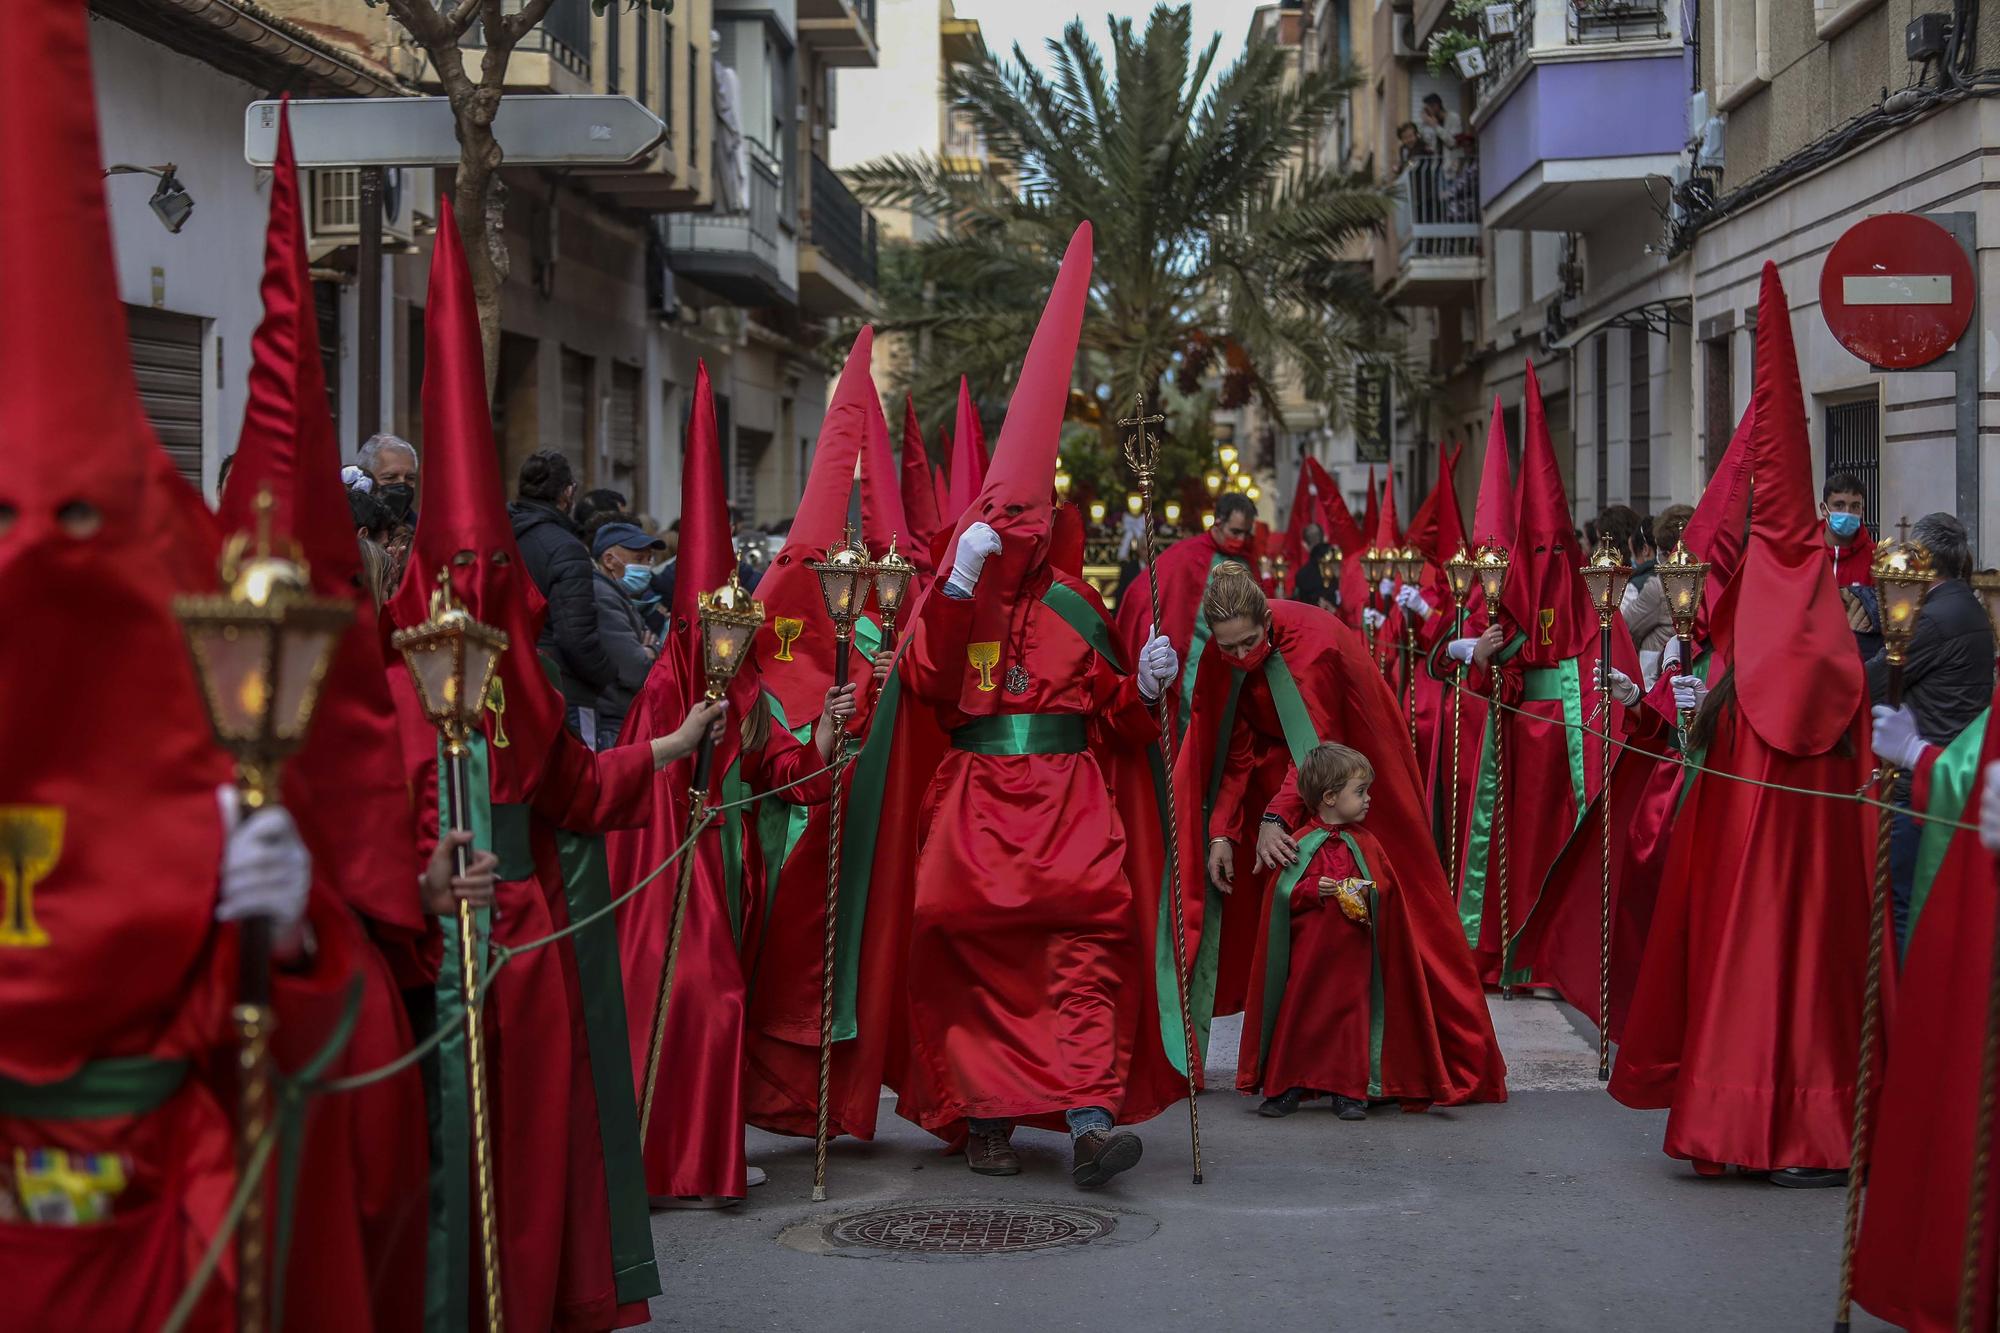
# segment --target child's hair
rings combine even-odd
[[[741,751],[750,754],[761,752],[768,742],[770,731],[770,713],[766,701],[759,697],[745,713],[740,724],[739,737]]]
[[[1205,623],[1212,627],[1227,620],[1246,617],[1262,622],[1267,615],[1268,605],[1265,595],[1252,576],[1248,566],[1236,561],[1225,561],[1214,570],[1203,598],[1202,611]]]
[[[1335,742],[1318,745],[1300,764],[1298,772],[1298,788],[1308,810],[1316,812],[1328,796],[1340,790],[1352,779],[1359,776],[1367,780],[1373,780],[1374,771],[1368,758],[1358,750]]]

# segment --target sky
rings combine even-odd
[[[953,0],[958,16],[979,20],[986,43],[997,56],[1009,56],[1016,41],[1035,64],[1048,67],[1044,38],[1058,36],[1071,18],[1082,17],[1089,33],[1102,44],[1106,13],[1132,19],[1141,28],[1153,7],[1151,0],[1120,0],[1092,5],[1071,0]],[[1223,34],[1217,67],[1231,64],[1243,48],[1257,0],[1193,0],[1195,46],[1198,51],[1217,29]]]

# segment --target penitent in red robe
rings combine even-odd
[[[1235,558],[1255,570],[1255,562],[1248,550],[1233,555],[1220,548],[1211,533],[1203,532],[1182,539],[1162,551],[1156,560],[1161,622],[1158,632],[1166,635],[1182,662],[1182,672],[1177,684],[1180,702],[1175,714],[1184,729],[1200,660],[1207,649],[1210,630],[1200,608],[1215,566]],[[1116,621],[1120,641],[1127,660],[1132,660],[1148,637],[1153,618],[1151,591],[1153,586],[1144,570],[1120,597]]]
[[[1438,1104],[1505,1100],[1498,1059],[1489,1038],[1457,1042],[1467,1031],[1438,1026],[1432,1016],[1479,1000],[1448,914],[1410,903],[1397,877],[1391,852],[1361,826],[1330,827],[1315,819],[1298,830],[1305,858],[1279,877],[1267,905],[1268,923],[1258,940],[1239,1063],[1238,1088],[1273,1095],[1294,1087],[1362,1099],[1396,1099],[1413,1112]],[[1368,922],[1354,922],[1316,888],[1321,876],[1338,881],[1352,876],[1372,880]]]
[[[985,670],[968,661],[976,601],[939,592],[927,598],[901,668],[910,696],[933,707],[953,740],[924,799],[908,959],[910,1064],[900,1085],[899,1114],[950,1140],[968,1117],[1001,1118],[1058,1129],[1068,1109],[1099,1105],[1127,1124],[1154,1116],[1186,1091],[1165,1050],[1154,992],[1162,944],[1172,958],[1156,892],[1159,861],[1142,839],[1158,839],[1157,825],[1127,831],[1134,806],[1119,810],[1112,793],[1129,782],[1130,757],[1157,737],[1155,721],[1131,679],[1107,660],[1111,630],[1096,595],[1080,580],[1044,569],[1031,577],[1011,620],[1016,641],[1009,656],[1023,674],[989,681],[1003,711],[972,717],[960,709],[961,692]],[[1049,599],[1095,619],[1096,647]]]

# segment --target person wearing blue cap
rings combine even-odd
[[[657,641],[642,619],[648,604],[654,601],[654,562],[666,548],[665,543],[630,522],[614,521],[600,525],[592,536],[592,554],[596,565],[593,589],[600,639],[614,669],[611,678],[598,692],[594,708],[594,731],[584,733],[601,750],[615,745],[631,702],[646,678],[656,654]]]

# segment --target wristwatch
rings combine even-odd
[[[1287,827],[1283,818],[1273,813],[1266,812],[1261,818],[1260,823],[1275,825],[1282,829]]]

